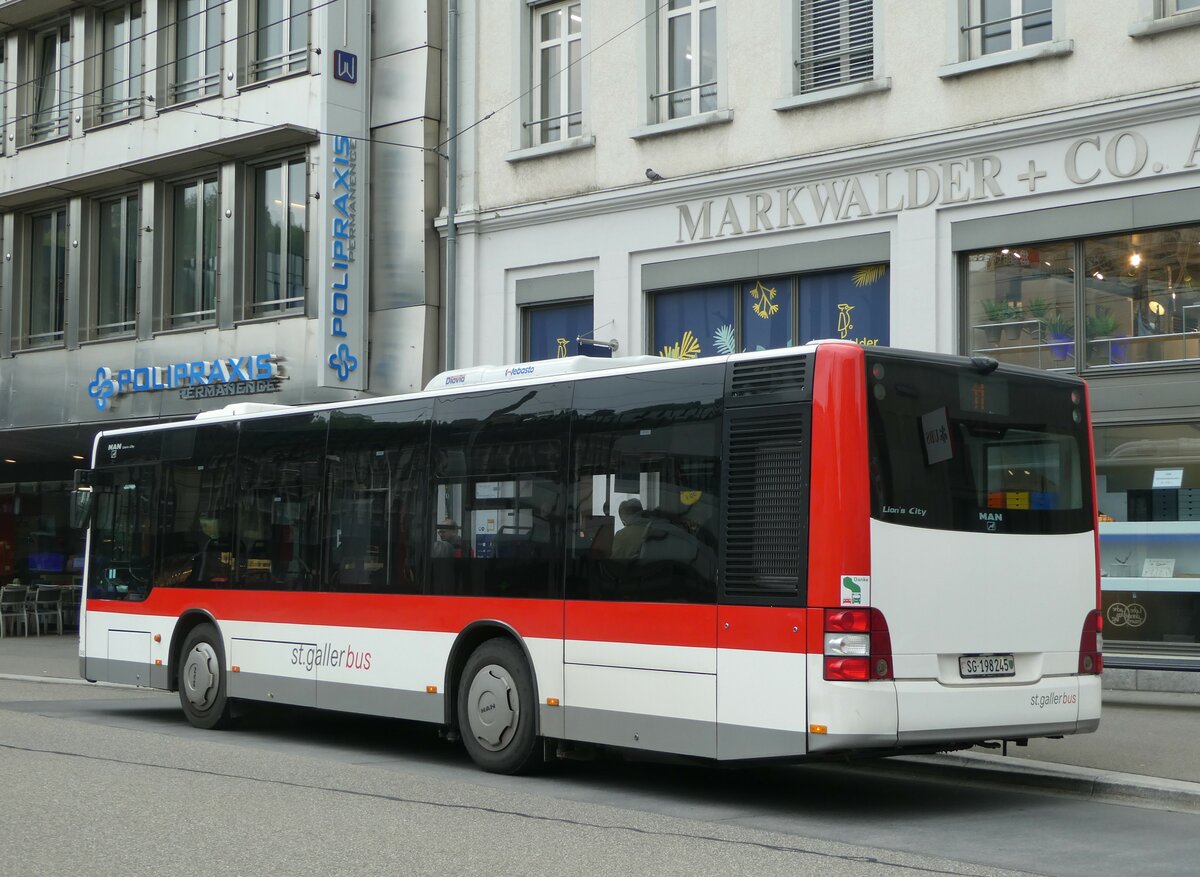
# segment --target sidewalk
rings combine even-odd
[[[1106,689],[1100,727],[1098,732],[1056,740],[1034,739],[1026,746],[1008,745],[1006,751],[977,748],[949,754],[892,759],[891,763],[918,769],[926,765],[959,765],[968,776],[987,782],[1002,774],[1006,781],[1087,796],[1094,799],[1139,803],[1182,810],[1200,811],[1200,694]],[[69,634],[25,638],[10,636],[0,640],[0,679],[17,677],[80,682],[77,636]]]

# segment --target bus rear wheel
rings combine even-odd
[[[226,693],[226,678],[224,657],[221,639],[215,627],[210,624],[201,624],[191,630],[185,639],[181,654],[181,666],[179,678],[179,691],[182,708],[189,722],[197,728],[212,729],[227,727],[231,723],[232,705]]]
[[[535,766],[538,752],[536,732],[536,704],[531,673],[521,652],[515,644],[506,639],[492,639],[479,646],[467,661],[458,685],[457,708],[459,730],[469,755],[485,771],[504,774],[527,772]]]

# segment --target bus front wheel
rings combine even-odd
[[[531,674],[524,657],[516,645],[506,639],[492,639],[479,646],[468,659],[458,686],[457,707],[459,730],[469,755],[483,769],[493,773],[514,774],[530,770],[534,765],[538,751],[536,733],[536,705]]]
[[[231,719],[231,703],[226,693],[226,677],[221,639],[215,627],[210,624],[201,624],[188,633],[182,649],[179,688],[180,700],[186,717],[193,726],[204,729],[216,729],[228,726]]]

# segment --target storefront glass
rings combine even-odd
[[[1116,370],[1156,363],[1194,362],[1200,359],[1200,226],[1192,225],[1070,241],[1001,247],[964,255],[967,321],[965,344],[968,353],[989,355],[1001,360],[1039,368],[1081,370]]]
[[[72,584],[82,573],[83,533],[70,528],[69,503],[73,484],[67,480],[0,484],[0,582],[7,584],[17,582],[27,585],[41,583],[63,585]]]
[[[1095,428],[1098,503],[1101,514],[1100,560],[1106,651],[1167,652],[1173,654],[1200,654],[1200,523],[1200,423],[1106,426]]]

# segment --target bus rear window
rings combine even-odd
[[[1059,377],[1014,373],[1000,369],[985,375],[970,365],[869,352],[866,360],[873,518],[891,523],[947,530],[1036,534],[1083,532],[1093,527],[1088,432],[1082,383]]]

